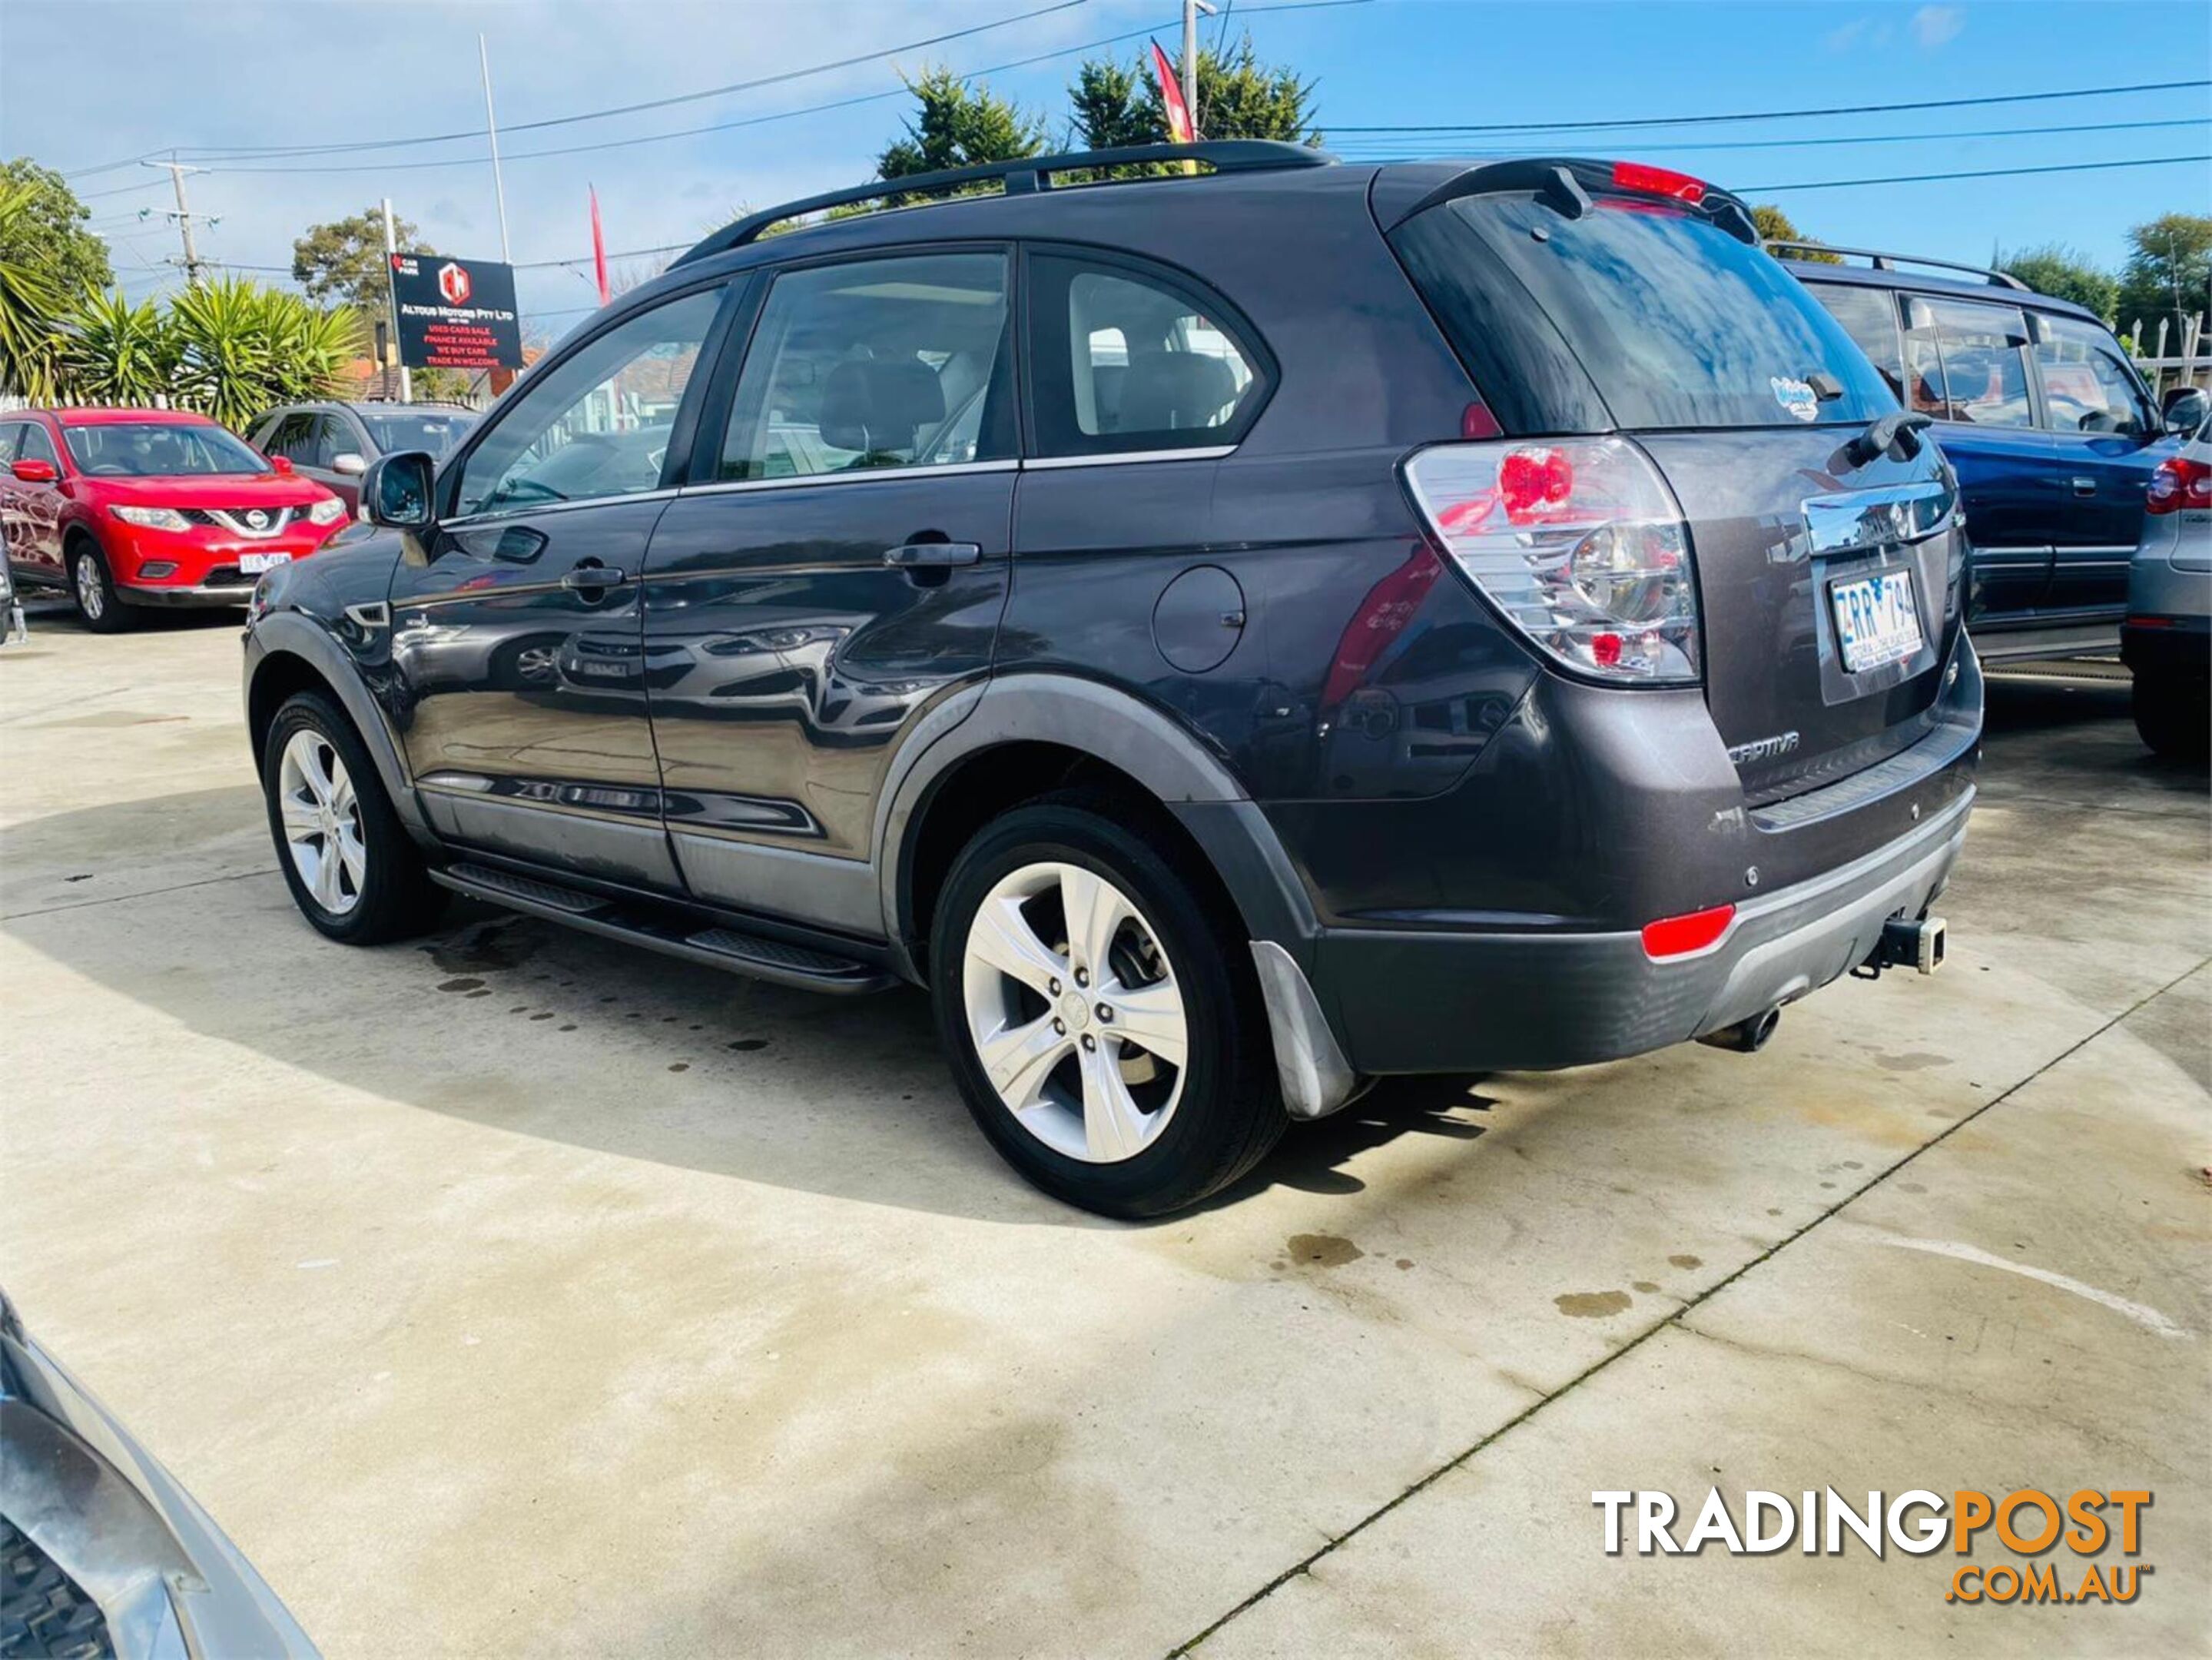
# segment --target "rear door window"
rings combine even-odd
[[[2042,383],[2049,426],[2062,432],[2142,435],[2153,430],[2150,410],[2115,341],[2103,329],[2075,319],[2039,313],[2036,319],[2038,335],[2033,351]]]
[[[1231,321],[1224,307],[1165,273],[1066,254],[1037,252],[1030,259],[1032,387],[1038,451],[1046,456],[1073,456],[1218,447],[1235,442],[1255,418],[1267,391],[1265,362],[1242,324]]]
[[[1880,374],[1892,392],[1902,403],[1904,396],[1903,363],[1895,297],[1890,290],[1819,282],[1806,284],[1815,299],[1845,331]]]
[[[1618,426],[1630,429],[1771,427],[1808,423],[1863,424],[1894,404],[1863,350],[1796,278],[1760,249],[1739,240],[1700,212],[1656,199],[1598,195],[1589,209],[1572,219],[1524,194],[1490,194],[1446,202],[1416,216],[1392,235],[1414,278],[1490,401],[1554,430],[1583,429],[1584,413],[1535,386],[1539,407],[1528,409],[1528,386],[1497,386],[1498,375],[1528,381],[1557,377],[1558,369],[1528,359],[1548,333],[1570,353]],[[1838,383],[1840,396],[1817,398],[1808,381],[1823,372]]]
[[[2027,328],[2020,307],[1915,295],[1908,297],[1906,345],[1914,409],[1942,421],[1992,427],[2028,427],[2033,422],[2027,367]]]

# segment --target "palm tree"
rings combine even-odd
[[[64,301],[46,271],[19,252],[36,240],[26,231],[34,192],[30,184],[0,181],[0,391],[14,392],[34,401],[50,401],[56,391],[57,319]]]
[[[131,304],[118,289],[107,295],[89,291],[70,318],[71,331],[62,350],[62,366],[72,395],[97,402],[125,404],[149,404],[169,392],[178,350],[170,329],[150,298]]]
[[[191,285],[172,300],[167,323],[175,340],[175,368],[172,390],[176,401],[238,429],[276,401],[268,392],[276,364],[263,289],[246,278],[226,277]]]

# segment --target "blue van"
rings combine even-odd
[[[2148,483],[2189,425],[2186,392],[2163,415],[2112,331],[2087,308],[2031,290],[2008,274],[1936,260],[1798,241],[1769,241],[1766,246],[1858,343],[1906,410],[1931,418],[1933,435],[1960,479],[1974,570],[1969,625],[1984,660],[2116,652],[2126,605],[2130,562],[2142,528]],[[1958,274],[1923,276],[1900,265]]]

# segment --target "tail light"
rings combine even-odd
[[[1700,676],[1699,624],[1692,562],[1683,514],[1657,469],[1640,448],[1623,438],[1609,437],[1524,442],[1441,444],[1416,452],[1402,465],[1410,493],[1443,550],[1516,629],[1557,662],[1579,673],[1622,684],[1693,684]]]
[[[1724,936],[1735,913],[1732,903],[1707,909],[1647,923],[1640,932],[1645,954],[1655,961],[1699,954],[1713,946]]]
[[[2164,460],[2155,471],[2148,489],[2145,506],[2149,514],[2159,515],[2182,510],[2203,510],[2212,508],[2212,465],[2177,455]]]
[[[1674,170],[1638,162],[1623,161],[1613,163],[1613,179],[1616,188],[1671,198],[1692,206],[1700,205],[1708,192],[1708,185],[1696,178]]]

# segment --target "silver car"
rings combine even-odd
[[[474,411],[457,406],[367,402],[304,404],[283,406],[263,416],[247,432],[248,443],[265,455],[289,459],[295,471],[334,491],[352,512],[359,508],[359,481],[368,463],[386,453],[421,449],[440,458],[465,435],[478,418]]]
[[[2122,657],[2133,672],[2133,714],[2143,742],[2158,755],[2203,763],[2212,747],[2212,416],[2208,416],[2180,452],[2160,464],[2148,489],[2142,531],[2131,563],[2128,615],[2122,631]]]

